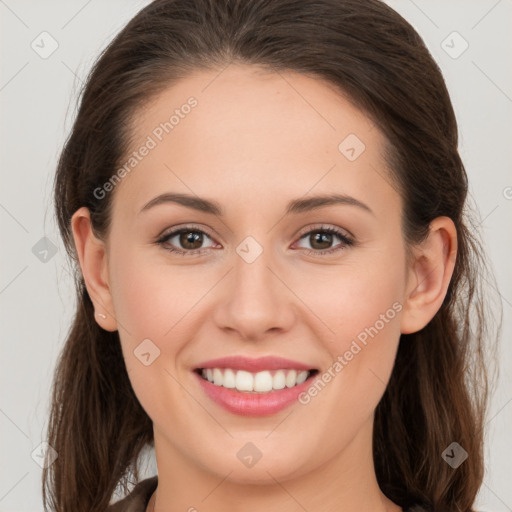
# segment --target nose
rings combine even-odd
[[[256,341],[264,339],[271,332],[285,332],[291,328],[295,321],[297,308],[294,302],[295,296],[286,285],[286,279],[279,270],[279,266],[275,265],[270,255],[270,250],[265,250],[252,262],[237,254],[234,257],[234,267],[229,274],[222,297],[215,310],[214,319],[218,327],[222,330],[236,332],[239,337],[246,341]]]

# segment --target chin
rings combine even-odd
[[[219,454],[218,463],[214,466],[211,465],[211,459],[202,466],[217,474],[222,478],[229,474],[227,478],[231,482],[239,484],[251,484],[258,485],[275,484],[276,480],[280,482],[295,478],[311,471],[311,465],[307,463],[302,449],[297,453],[293,452],[285,453],[281,450],[272,449],[270,454],[266,454],[264,450],[260,450],[261,458],[251,460],[248,455],[254,448],[247,446],[234,452],[232,456],[226,457],[226,452]]]

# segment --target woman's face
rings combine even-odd
[[[294,73],[263,74],[250,67],[232,66],[223,71],[197,73],[167,90],[139,112],[133,124],[134,135],[121,182],[105,193],[114,194],[113,219],[108,241],[108,281],[127,370],[136,395],[153,422],[159,467],[176,460],[239,482],[268,482],[304,475],[328,463],[348,472],[371,460],[372,416],[390,377],[399,340],[408,278],[401,227],[401,198],[391,184],[382,154],[384,137],[377,127],[325,82]],[[163,201],[147,205],[161,194],[179,194],[189,198],[181,202]],[[311,369],[308,380],[296,387],[293,370]],[[214,384],[200,377],[201,369],[210,366]],[[328,202],[314,198],[336,195],[346,199]],[[207,202],[216,204],[218,211],[203,207]],[[259,392],[240,391],[255,384]],[[180,228],[187,228],[184,234],[168,234]]]

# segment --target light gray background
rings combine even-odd
[[[47,423],[50,385],[57,355],[62,346],[74,307],[74,296],[64,249],[54,222],[51,189],[57,158],[72,123],[79,86],[98,54],[118,31],[148,1],[134,0],[76,0],[30,1],[0,0],[2,51],[0,86],[1,124],[1,157],[0,219],[2,232],[0,279],[1,326],[0,391],[0,511],[42,511],[41,469],[36,461]],[[493,263],[504,312],[501,351],[500,385],[494,396],[489,416],[486,473],[477,504],[479,511],[499,512],[512,511],[512,488],[510,484],[512,445],[511,325],[512,287],[510,256],[512,249],[512,175],[511,170],[512,154],[512,77],[511,60],[512,4],[510,0],[437,1],[431,0],[388,0],[421,34],[444,74],[459,122],[461,154],[469,175],[472,194],[479,208],[483,236]],[[54,243],[58,252],[44,263],[31,250],[45,236]],[[48,36],[39,36],[45,30],[59,43],[56,51],[45,60],[31,48],[32,42],[50,49]],[[155,473],[154,461],[149,457],[147,475]],[[459,57],[453,58],[463,47],[464,42],[455,31],[470,45]]]

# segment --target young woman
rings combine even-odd
[[[42,474],[45,509],[57,511],[311,511],[471,511],[483,477],[483,430],[488,381],[483,348],[486,321],[481,293],[482,253],[466,212],[467,177],[458,150],[456,119],[442,75],[418,34],[401,16],[379,0],[155,0],[135,16],[101,55],[86,82],[74,126],[60,159],[55,180],[56,212],[63,240],[75,265],[78,305],[56,372],[48,440],[59,456]],[[154,447],[158,476],[140,481],[138,460],[143,448]],[[120,489],[130,495],[114,504],[113,493]]]

